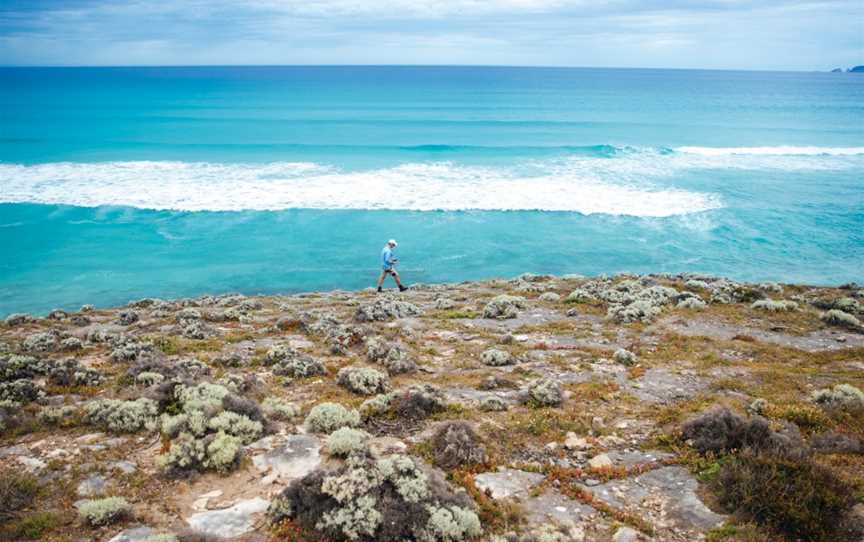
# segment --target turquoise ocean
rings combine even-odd
[[[225,292],[272,293],[372,286],[376,278],[380,248],[391,236],[399,241],[400,270],[407,283],[510,277],[522,273],[706,272],[740,279],[831,284],[864,280],[864,74],[673,70],[439,67],[178,67],[174,68],[0,68],[0,315],[24,311],[39,313],[91,303],[104,306],[142,297],[173,297]]]

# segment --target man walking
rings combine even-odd
[[[395,269],[395,265],[399,260],[393,255],[393,251],[397,246],[397,242],[391,238],[387,243],[382,250],[381,254],[382,266],[382,271],[377,283],[377,291],[382,293],[382,285],[387,275],[392,275],[400,291],[405,291],[407,288],[401,284],[399,275]]]

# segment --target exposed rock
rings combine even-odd
[[[542,482],[544,478],[543,474],[511,469],[505,469],[495,472],[488,472],[475,475],[475,483],[478,489],[487,493],[494,499],[500,499],[520,495],[526,495],[530,489]]]
[[[157,531],[149,527],[144,526],[142,527],[138,527],[126,529],[122,531],[112,538],[107,542],[144,542],[151,536],[157,534]]]
[[[186,521],[192,529],[208,535],[226,537],[234,537],[242,535],[253,530],[257,516],[266,512],[270,501],[257,497],[252,499],[241,501],[230,507],[224,509],[197,513],[192,515]]]
[[[266,481],[273,481],[277,479],[287,481],[304,476],[318,467],[321,463],[320,451],[321,443],[316,437],[308,435],[291,435],[286,439],[285,443],[266,453],[253,456],[252,461],[256,468],[260,471],[268,474]]]
[[[100,495],[105,492],[107,481],[102,475],[94,474],[85,479],[81,482],[79,484],[76,491],[79,497],[91,497]]]

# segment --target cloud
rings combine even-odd
[[[858,0],[663,0],[205,0],[5,0],[0,8],[0,64],[146,64],[389,63],[585,65],[778,69],[822,69],[861,62],[864,55],[864,4]]]

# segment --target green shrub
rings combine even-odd
[[[37,479],[31,475],[8,468],[0,471],[0,522],[6,521],[14,517],[20,511],[32,504],[38,492],[39,487]]]
[[[845,409],[855,411],[864,410],[864,392],[857,388],[849,384],[837,384],[833,388],[818,390],[812,394],[812,400],[823,407]]]
[[[290,420],[297,417],[300,413],[300,409],[295,404],[279,398],[269,397],[262,402],[262,408],[269,418],[281,420]]]
[[[322,433],[330,433],[342,427],[356,427],[360,422],[360,414],[355,410],[349,410],[339,404],[326,402],[315,406],[306,417],[305,424],[311,431]]]
[[[854,503],[851,489],[828,469],[806,458],[793,458],[782,455],[760,453],[748,450],[725,461],[716,480],[711,484],[721,505],[741,518],[765,525],[790,540],[827,541],[837,540],[837,531]]]
[[[81,503],[78,508],[80,518],[92,526],[101,526],[113,523],[130,514],[131,512],[131,507],[125,499],[121,497],[108,497],[103,499],[87,500]]]
[[[317,530],[329,540],[360,542],[401,542],[407,540],[416,540],[426,542],[459,542],[477,537],[481,534],[481,526],[470,499],[466,494],[453,492],[439,474],[425,471],[420,463],[407,456],[395,455],[378,459],[362,454],[351,454],[339,470],[331,471],[317,470],[295,481],[272,502],[269,513],[273,521],[289,518],[306,528]]]
[[[343,427],[336,430],[329,435],[326,442],[326,446],[328,451],[331,455],[344,457],[359,451],[365,450],[370,436],[364,431],[348,427]]]
[[[449,421],[441,424],[435,432],[432,438],[432,453],[435,464],[443,469],[451,469],[465,465],[485,463],[487,458],[486,451],[477,434],[469,423],[462,421]]]
[[[55,528],[58,523],[58,518],[56,514],[52,512],[37,512],[21,519],[15,526],[15,530],[19,537],[29,540],[42,540],[45,533]]]
[[[133,401],[127,401],[111,399],[104,399],[90,402],[85,406],[87,422],[104,428],[112,432],[125,433],[137,432],[143,429],[151,430],[155,428],[158,412],[158,404],[153,400],[146,398],[140,398]]]
[[[377,393],[383,393],[389,390],[389,384],[387,375],[374,369],[362,367],[358,368],[352,367],[347,367],[340,370],[337,375],[337,383],[352,392],[364,395],[371,395]]]

